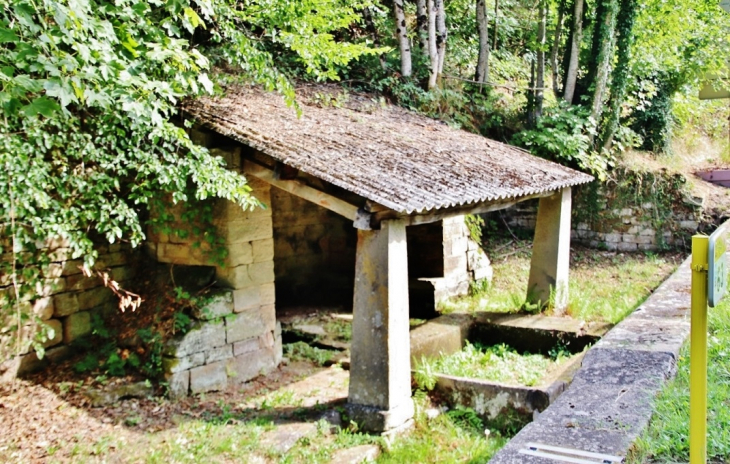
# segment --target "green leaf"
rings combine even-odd
[[[56,111],[60,110],[58,103],[44,96],[42,96],[33,100],[29,105],[23,106],[21,110],[27,117],[34,117],[40,114],[50,119]]]
[[[0,29],[0,43],[4,43],[17,42],[19,39],[17,35],[12,31],[7,29],[1,28]]]

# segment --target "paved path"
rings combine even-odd
[[[690,258],[688,258],[670,278],[665,282],[633,313],[616,326],[588,352],[570,387],[534,421],[517,434],[508,444],[493,457],[489,464],[553,464],[564,461],[522,454],[528,443],[533,443],[624,457],[640,433],[645,429],[651,416],[653,399],[667,381],[674,376],[680,348],[689,335],[690,279]]]

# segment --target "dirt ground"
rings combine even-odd
[[[12,385],[0,385],[0,462],[35,463],[80,461],[74,455],[78,445],[95,442],[99,437],[112,435],[118,438],[117,442],[140,443],[145,435],[172,429],[187,420],[219,416],[232,410],[252,419],[261,413],[253,399],[277,389],[288,388],[305,399],[299,405],[297,418],[302,419],[301,409],[317,405],[336,405],[345,401],[348,372],[338,369],[317,367],[308,362],[295,362],[281,366],[271,373],[229,390],[175,400],[170,400],[158,395],[144,398],[126,398],[101,407],[92,407],[88,393],[97,389],[113,390],[115,386],[140,382],[139,378],[129,376],[111,379],[102,386],[97,379],[74,374],[70,362],[19,381]],[[283,409],[278,412],[278,419],[285,420],[294,412]],[[342,382],[332,382],[333,376],[344,378]],[[109,456],[114,456],[114,449],[109,449]]]

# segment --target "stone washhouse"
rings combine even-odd
[[[224,388],[228,383],[245,381],[277,366],[282,356],[281,329],[276,317],[281,308],[305,304],[342,305],[353,310],[348,412],[364,431],[386,432],[408,425],[414,413],[410,385],[409,315],[432,311],[437,302],[449,296],[467,294],[470,282],[490,277],[491,268],[484,252],[470,239],[463,216],[502,209],[528,199],[540,198],[528,293],[533,300],[546,302],[553,290],[557,306],[566,304],[570,229],[571,187],[592,181],[592,177],[533,156],[524,150],[449,127],[442,123],[381,102],[372,96],[348,93],[325,86],[309,86],[299,90],[300,115],[279,96],[251,87],[230,87],[222,98],[204,98],[185,104],[186,117],[194,122],[190,137],[224,158],[230,168],[246,176],[254,196],[267,206],[247,212],[230,202],[218,200],[214,209],[214,221],[228,251],[224,265],[216,265],[216,283],[221,288],[200,319],[208,320],[167,348],[165,362],[171,393],[180,395]],[[194,238],[152,233],[146,247],[161,262],[184,266],[212,265],[202,249],[191,246]]]

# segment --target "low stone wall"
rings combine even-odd
[[[40,290],[40,299],[21,302],[21,309],[24,313],[36,315],[42,325],[52,330],[53,337],[44,343],[45,353],[41,360],[26,342],[24,352],[17,356],[15,343],[8,337],[0,337],[0,374],[5,378],[10,378],[37,370],[50,362],[61,360],[71,353],[70,345],[78,339],[92,333],[92,315],[97,312],[100,316],[106,311],[117,311],[118,299],[98,276],[86,277],[82,272],[82,261],[69,259],[68,249],[60,242],[50,246],[48,250],[51,261],[49,265],[45,283]],[[94,269],[105,272],[124,288],[136,274],[133,264],[134,256],[128,246],[120,244],[97,246],[98,258]],[[35,331],[44,329],[31,323],[24,327],[23,339],[28,341]],[[11,286],[0,287],[0,299],[14,290]]]
[[[282,354],[281,337],[281,326],[275,319],[274,311],[254,311],[250,310],[237,312],[234,303],[234,291],[223,289],[214,294],[206,305],[198,310],[193,328],[183,335],[171,340],[166,344],[163,354],[163,367],[171,396],[180,396],[224,389],[229,385],[241,383],[275,368],[281,361]]]
[[[575,189],[573,199],[571,241],[576,244],[613,251],[631,252],[667,249],[687,249],[690,245],[692,235],[712,219],[704,215],[701,199],[692,198],[682,190],[673,191],[662,198],[650,199],[645,191],[641,196],[634,191],[627,193],[627,188],[624,184],[613,185],[583,186]],[[538,201],[532,200],[520,203],[511,208],[485,215],[485,221],[497,229],[503,229],[505,224],[515,233],[532,236],[536,221]]]

